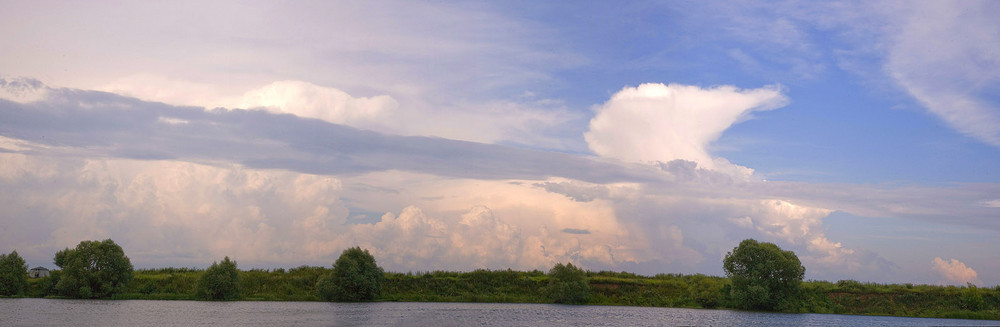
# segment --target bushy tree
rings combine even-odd
[[[123,291],[132,278],[134,268],[120,246],[110,239],[102,241],[83,241],[74,249],[67,248],[56,253],[54,261],[56,265],[62,268],[63,273],[55,287],[61,295],[78,298],[104,298]]]
[[[329,301],[356,302],[373,301],[380,291],[385,278],[384,270],[376,264],[376,259],[366,250],[362,250],[359,246],[345,250],[333,265],[333,271],[327,275],[320,278],[317,282],[316,289],[322,299]]]
[[[801,283],[804,277],[805,269],[793,252],[781,250],[777,245],[770,243],[761,243],[751,239],[743,240],[732,252],[727,254],[724,260],[724,269],[732,284],[730,291],[730,296],[737,308],[749,310],[762,310],[771,311],[792,309],[798,296]]]
[[[27,278],[27,266],[25,262],[15,250],[8,254],[0,254],[0,295],[7,296],[11,296],[21,294],[25,291],[28,285]]]
[[[545,292],[549,299],[556,303],[567,304],[581,304],[586,303],[589,297],[590,289],[586,274],[583,270],[569,263],[565,265],[558,263],[549,271],[549,282],[546,287]]]
[[[220,262],[214,262],[202,275],[198,282],[198,297],[209,300],[234,300],[239,299],[241,294],[240,281],[240,275],[237,267],[237,263],[227,256]]]

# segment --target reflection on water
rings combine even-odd
[[[999,321],[853,316],[839,315],[757,313],[721,310],[596,306],[574,306],[534,304],[422,303],[400,303],[394,302],[357,304],[312,302],[213,302],[130,300],[121,301],[33,299],[0,299],[0,325],[7,326],[187,326],[210,325],[267,326],[559,326],[575,325],[596,326],[943,326],[980,326],[987,325],[1000,326]]]

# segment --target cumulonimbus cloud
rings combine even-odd
[[[724,164],[713,158],[707,149],[710,143],[718,139],[724,131],[734,124],[748,118],[751,113],[779,108],[789,101],[777,86],[743,90],[730,86],[706,88],[688,85],[648,83],[633,87],[626,87],[612,96],[610,100],[596,108],[596,115],[591,121],[585,137],[590,149],[600,156],[615,158],[631,162],[667,162],[677,159],[693,161],[703,168],[713,169],[731,165],[723,159]]]

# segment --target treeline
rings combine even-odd
[[[798,307],[789,312],[985,319],[1000,319],[1000,287],[980,288],[973,285],[963,287],[903,284],[878,284],[844,280],[835,283],[824,281],[807,281],[802,283],[802,297]],[[387,272],[376,301],[529,303],[554,303],[544,291],[549,283],[549,276],[543,271],[478,270],[470,272],[449,272],[443,271],[412,273]],[[725,291],[730,284],[728,278],[700,275],[660,274],[650,277],[624,272],[586,272],[589,294],[585,304],[701,308],[735,308]],[[241,300],[296,301],[322,301],[315,288],[320,277],[331,273],[332,268],[303,266],[298,268],[269,270],[253,269],[240,271]],[[206,270],[187,268],[135,270],[132,281],[121,294],[112,295],[112,299],[198,300],[198,282]],[[25,297],[59,297],[53,286],[62,272],[57,270],[49,277],[28,280],[30,285]]]
[[[835,283],[823,281],[801,281],[804,270],[795,255],[772,244],[746,240],[726,256],[723,265],[728,277],[700,275],[660,274],[651,277],[625,272],[585,271],[571,264],[557,264],[550,271],[478,270],[470,272],[384,272],[367,251],[359,248],[348,249],[333,263],[332,268],[305,266],[289,269],[239,270],[236,262],[227,257],[207,269],[173,268],[134,270],[121,249],[112,240],[83,242],[74,249],[66,249],[56,254],[55,261],[62,269],[51,271],[48,277],[27,279],[26,265],[16,252],[0,256],[0,296],[179,300],[353,301],[478,302],[511,303],[550,303],[762,310],[766,311],[985,319],[1000,319],[1000,287],[980,288],[970,284],[964,287],[903,284],[880,284],[843,280]]]

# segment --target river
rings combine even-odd
[[[1000,326],[999,321],[859,316],[818,314],[786,314],[694,309],[600,306],[576,306],[537,304],[445,303],[419,303],[397,302],[367,303],[283,302],[222,302],[123,300],[0,299],[0,326],[275,326],[565,326],[982,326],[987,325]]]

